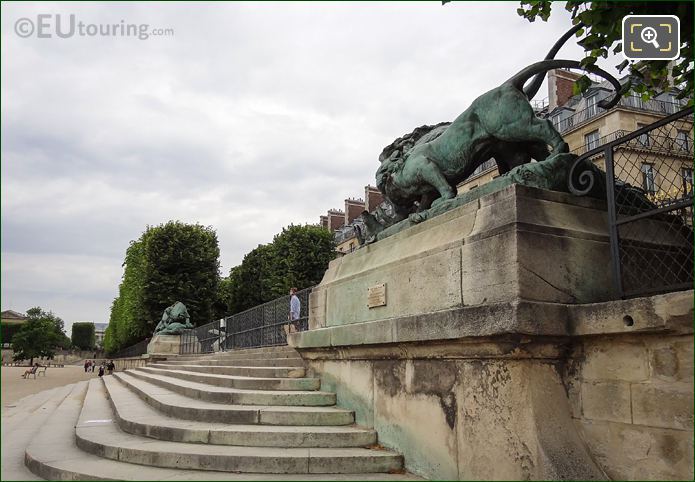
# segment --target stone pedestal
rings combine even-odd
[[[310,294],[309,331],[289,335],[288,341],[305,358],[311,375],[321,376],[323,389],[337,392],[339,405],[355,410],[357,423],[377,429],[380,443],[404,454],[407,469],[431,479],[546,479],[563,480],[692,478],[692,337],[693,291],[626,301],[613,301],[605,205],[600,201],[514,185],[419,224],[331,262],[321,284]],[[650,458],[649,453],[661,453],[668,443],[683,457]],[[629,448],[619,445],[630,438],[629,446],[640,445],[640,458],[632,460]],[[683,243],[665,231],[660,244]],[[659,407],[669,406],[669,417],[660,416]]]
[[[147,353],[150,355],[177,355],[180,353],[181,337],[180,335],[155,335],[149,343],[147,349]]]

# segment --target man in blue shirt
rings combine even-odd
[[[290,297],[290,310],[289,317],[290,325],[288,326],[288,330],[291,334],[299,330],[299,326],[298,321],[300,317],[301,305],[299,298],[296,296],[297,288],[293,287],[289,291]]]

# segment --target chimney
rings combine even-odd
[[[345,225],[349,224],[356,218],[360,215],[365,208],[364,200],[357,198],[358,199],[349,198],[345,200]]]
[[[370,213],[374,211],[383,201],[383,196],[381,192],[375,187],[368,185],[365,188],[365,202],[364,209]]]
[[[345,216],[343,211],[335,209],[330,209],[327,214],[327,221],[328,227],[331,232],[336,230],[343,226],[345,221]]]
[[[324,215],[321,215],[319,225],[324,228],[327,229],[328,229],[328,216]]]
[[[565,104],[573,95],[573,85],[576,80],[582,76],[582,74],[572,72],[568,70],[558,69],[548,71],[548,97],[549,101],[548,112],[550,112],[557,107]]]

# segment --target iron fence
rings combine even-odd
[[[146,339],[135,344],[114,353],[110,358],[114,359],[121,358],[127,358],[138,357],[142,355],[147,353],[147,347],[150,340]]]
[[[184,332],[181,338],[181,354],[187,354],[208,353],[243,348],[252,348],[269,346],[286,345],[287,341],[284,327],[288,324],[290,297],[287,295],[236,314]],[[295,323],[301,332],[308,328],[309,295],[313,287],[296,292],[301,304],[300,318]]]
[[[677,113],[682,109],[683,105],[677,102],[673,102],[653,99],[646,101],[642,100],[641,97],[632,96],[622,97],[617,106],[628,109],[646,112],[650,112],[663,115]],[[580,126],[607,111],[594,104],[579,111],[564,119],[558,121],[554,123],[555,128],[562,134]]]
[[[635,149],[649,151],[653,154],[661,154],[673,156],[681,156],[690,159],[693,157],[693,144],[687,137],[683,138],[661,138],[659,143],[650,142],[650,133],[634,138],[615,146],[615,150],[622,149]],[[616,140],[621,140],[633,131],[621,130],[617,130],[607,135],[593,140],[587,139],[583,145],[571,151],[574,154],[581,155]],[[600,150],[592,156],[594,159],[604,155],[604,150]]]
[[[605,159],[606,170],[605,181],[613,283],[617,295],[622,298],[693,288],[693,124],[683,120],[694,113],[691,107],[630,133],[624,133],[603,145],[587,151],[576,160],[569,178],[570,190],[576,194],[589,193],[595,171],[587,170],[577,173],[576,169],[595,156],[602,155]]]

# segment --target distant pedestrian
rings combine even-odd
[[[298,321],[300,317],[301,308],[301,304],[299,299],[296,294],[298,288],[292,287],[289,292],[290,296],[290,311],[288,317],[289,322],[287,327],[286,333],[294,333],[299,331],[299,325]]]
[[[103,361],[99,368],[98,375],[99,377],[103,377],[105,371],[105,367]]]
[[[36,375],[38,368],[41,366],[37,361],[30,369],[26,370],[22,376],[20,377],[26,379],[30,375]]]
[[[110,376],[113,372],[115,368],[115,365],[112,359],[106,366],[106,367]]]
[[[96,364],[96,360],[92,360],[91,363],[90,368],[91,366],[91,372],[94,372],[95,370]]]
[[[85,360],[84,366],[84,370],[86,374],[89,370],[91,366],[91,361],[89,360]]]

